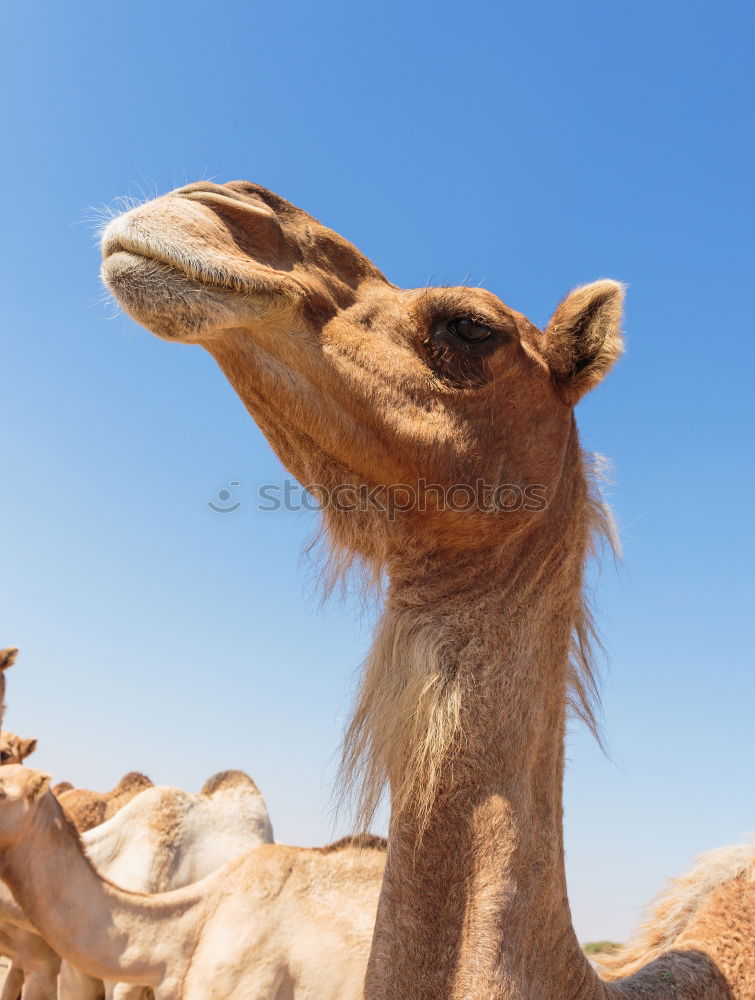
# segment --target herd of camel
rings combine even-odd
[[[613,525],[599,491],[598,465],[581,449],[574,406],[602,381],[622,353],[623,286],[606,278],[575,289],[562,300],[543,330],[482,287],[399,288],[352,244],[280,196],[249,182],[190,184],[114,217],[102,234],[102,278],[121,308],[166,342],[200,345],[214,358],[287,470],[320,499],[329,580],[359,572],[382,589],[382,609],[344,741],[340,787],[353,800],[364,831],[384,793],[390,801],[389,840],[352,839],[321,849],[274,845],[263,801],[250,779],[238,773],[214,778],[196,798],[168,788],[126,789],[84,812],[99,822],[80,836],[74,817],[75,789],[54,796],[48,776],[14,763],[0,765],[0,870],[4,948],[19,955],[2,1000],[15,1000],[22,974],[24,997],[124,995],[152,989],[156,1000],[628,1000],[755,1000],[755,846],[748,844],[712,850],[667,889],[636,936],[597,967],[585,957],[573,929],[565,880],[563,834],[564,740],[570,712],[598,731],[594,630],[585,588],[585,565]]]
[[[323,848],[298,848],[275,844],[266,804],[254,781],[242,771],[224,771],[209,778],[197,796],[171,786],[156,786],[144,775],[130,772],[108,794],[76,789],[66,782],[51,787],[49,776],[22,766],[37,744],[4,730],[0,738],[0,953],[11,960],[1,1000],[147,1000],[151,997],[272,997],[293,995],[293,982],[304,984],[294,995],[332,1000],[360,998],[387,850],[381,837],[349,837]],[[15,659],[15,648],[0,651],[0,678]]]

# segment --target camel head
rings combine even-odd
[[[381,564],[411,548],[454,551],[485,547],[505,534],[534,525],[559,489],[565,464],[575,455],[572,406],[602,378],[620,354],[621,285],[608,279],[576,289],[561,302],[544,332],[489,291],[474,287],[398,289],[352,244],[282,198],[255,184],[237,181],[222,185],[206,182],[190,184],[113,219],[103,234],[103,279],[128,314],[165,340],[201,344],[212,353],[284,464],[317,497],[331,537],[346,549]]]
[[[33,818],[36,804],[50,788],[51,776],[43,772],[31,770],[17,764],[0,767],[0,847],[8,847],[20,842],[23,838]]]
[[[0,764],[4,765],[9,764],[21,764],[23,760],[34,752],[37,746],[37,739],[25,739],[20,737],[14,733],[7,731],[0,731]]]

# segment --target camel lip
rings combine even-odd
[[[128,247],[119,239],[113,237],[107,238],[103,239],[102,250],[102,254],[103,262],[115,254],[123,252],[127,253],[131,253],[137,256],[146,256],[142,253],[138,253]]]
[[[195,272],[194,268],[188,268],[172,254],[165,247],[161,247],[159,251],[151,247],[141,245],[139,241],[126,238],[120,233],[116,235],[106,232],[103,238],[102,247],[102,256],[103,264],[107,263],[112,257],[125,254],[131,257],[159,263],[168,267],[191,279],[199,281],[204,284],[212,284],[205,276]],[[230,281],[227,285],[220,280],[219,284],[223,287],[232,287]]]
[[[139,253],[124,247],[114,246],[109,251],[107,254],[103,254],[103,264],[109,262],[113,257],[125,255],[125,256],[130,257],[139,258],[145,261],[155,259],[149,257],[143,253]]]
[[[139,260],[145,263],[155,263],[167,268],[184,278],[196,283],[210,290],[247,294],[259,290],[260,283],[247,277],[229,272],[221,272],[215,267],[210,274],[199,262],[172,252],[168,245],[157,248],[142,245],[138,240],[132,240],[120,233],[119,234],[105,232],[102,244],[102,265],[104,275],[115,262],[114,258]]]
[[[174,261],[168,260],[162,255],[147,253],[124,246],[114,244],[108,248],[108,253],[103,253],[102,270],[103,278],[107,281],[108,277],[118,270],[120,266],[127,267],[129,262],[133,264],[138,263],[143,266],[151,265],[158,265],[168,273],[172,272],[177,278],[187,279],[208,288],[223,291],[238,291],[237,286],[230,280],[226,283],[216,280],[211,282],[177,265]]]

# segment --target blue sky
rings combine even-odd
[[[279,840],[318,844],[346,829],[330,816],[334,762],[356,670],[368,646],[372,616],[355,602],[319,604],[313,571],[300,554],[316,523],[311,513],[258,511],[258,488],[286,476],[207,353],[157,341],[103,301],[94,233],[97,211],[121,195],[143,198],[195,179],[251,179],[276,190],[354,241],[398,284],[481,282],[541,325],[570,286],[606,275],[628,282],[628,354],[606,383],[579,407],[584,442],[614,460],[613,502],[624,542],[624,566],[604,565],[596,598],[610,659],[604,686],[608,758],[577,728],[570,737],[565,819],[570,896],[580,937],[623,937],[665,877],[683,871],[696,853],[755,831],[753,681],[753,268],[752,6],[742,3],[424,3],[227,3],[214,10],[194,2],[5,3],[0,58],[6,150],[2,162],[3,385],[0,430],[3,468],[0,642],[23,650],[9,679],[7,725],[40,741],[36,764],[85,787],[108,788],[129,768],[194,791],[216,769],[245,767],[266,795]],[[242,506],[232,514],[216,514],[206,505],[225,487]]]

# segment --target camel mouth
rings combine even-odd
[[[204,183],[169,193],[126,212],[111,220],[101,236],[101,278],[118,303],[130,316],[153,333],[169,339],[203,340],[220,330],[253,325],[273,311],[300,303],[306,291],[288,267],[282,270],[272,249],[280,225],[271,209],[235,191]]]
[[[166,245],[156,246],[150,245],[139,239],[130,239],[121,233],[111,233],[107,229],[102,242],[102,272],[104,281],[110,286],[110,278],[125,270],[132,274],[138,273],[139,267],[146,272],[153,270],[155,265],[162,265],[161,270],[200,285],[207,289],[240,294],[251,294],[260,291],[261,282],[248,275],[240,275],[227,270],[221,270],[216,266],[209,268],[199,259]]]
[[[302,295],[294,280],[262,265],[254,266],[245,260],[243,273],[232,255],[209,252],[194,233],[186,233],[179,228],[163,225],[163,219],[146,216],[132,218],[129,213],[112,221],[103,234],[101,280],[124,311],[155,335],[167,340],[200,343],[215,335],[219,330],[252,325],[274,308],[291,304]]]

